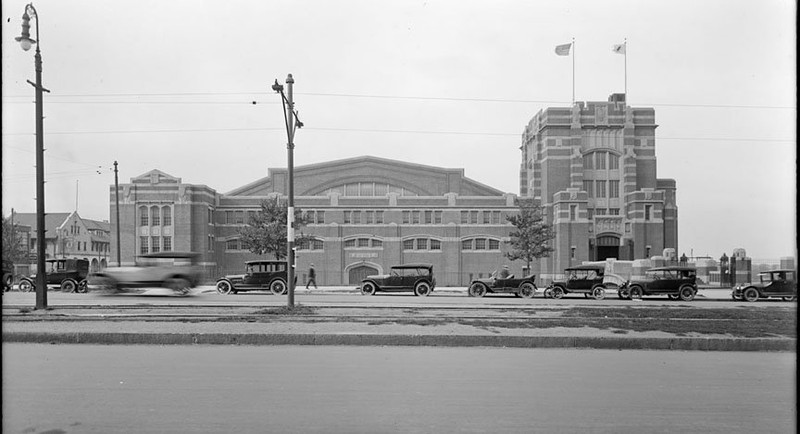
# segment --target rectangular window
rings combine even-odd
[[[366,211],[365,212],[365,223],[368,224],[373,224],[374,222],[374,211],[368,210]]]
[[[376,220],[376,224],[382,224],[384,223],[383,214],[384,216],[384,211],[380,210],[378,211],[376,211],[376,215],[375,216]]]
[[[619,157],[613,154],[609,153],[609,169],[612,170],[618,170],[619,168]]]
[[[247,213],[247,217],[246,224],[251,225],[256,216],[256,211],[252,210],[248,210]],[[311,213],[313,214],[313,210]]]
[[[344,210],[346,211],[343,211],[343,223],[346,224],[350,224],[351,222],[351,214],[352,212],[348,210]]]
[[[228,224],[234,224],[234,211],[230,210],[226,211],[225,210],[226,222]]]
[[[409,224],[411,220],[411,212],[408,210],[404,210],[402,213],[402,223],[405,224]]]
[[[417,244],[417,250],[427,250],[428,244],[428,239],[424,238],[420,238],[416,240]]]
[[[595,153],[596,159],[596,167],[594,167],[598,170],[602,170],[606,169],[606,153],[604,152],[597,152]]]
[[[463,240],[462,243],[462,250],[472,250],[472,241],[474,240],[469,239],[467,240]]]
[[[208,250],[209,252],[213,252],[214,250],[214,235],[210,234],[208,236]]]
[[[465,224],[469,223],[469,212],[464,210],[462,210],[461,213],[461,224]]]
[[[163,225],[166,226],[171,226],[172,224],[172,215],[171,208],[167,207],[163,207],[162,209],[163,215]]]
[[[163,251],[172,251],[172,246],[171,237],[165,237],[162,237],[162,243]]]
[[[408,239],[403,241],[403,249],[406,250],[413,250],[414,248],[414,239]]]
[[[424,212],[424,222],[425,224],[429,224],[433,223],[433,211],[427,210],[425,211]]]
[[[208,214],[207,219],[208,217],[208,222],[209,224],[213,224],[213,211],[210,207],[208,210]]]
[[[602,215],[606,215],[606,209],[602,208],[600,209],[596,209],[595,211],[595,215],[599,215],[598,216]]]
[[[421,213],[419,210],[415,210],[413,211],[412,212],[412,224],[419,224],[420,222]]]
[[[297,240],[296,245],[296,249],[299,250],[308,250],[309,248],[309,240],[306,238],[302,238]]]
[[[645,205],[645,220],[647,221],[651,220],[651,217],[652,205]]]
[[[583,156],[583,160],[584,170],[589,170],[593,169],[592,158],[592,154],[586,154]]]
[[[160,210],[158,207],[154,207],[152,208],[151,209],[151,226],[159,226],[160,224]]]
[[[491,239],[489,239],[489,250],[499,250],[499,240]]]
[[[437,210],[435,211],[434,212],[434,224],[441,224],[442,222],[442,212],[441,210]]]
[[[620,209],[618,208],[610,208],[609,210],[609,214],[612,215],[619,215],[620,211]]]
[[[609,197],[612,198],[619,198],[619,186],[620,182],[617,180],[613,180],[609,181]]]
[[[311,249],[314,250],[323,250],[324,248],[324,244],[323,240],[317,239],[312,239],[311,242]]]
[[[502,224],[502,216],[500,211],[493,211],[493,223],[496,224]]]
[[[440,240],[432,239],[430,241],[430,250],[441,250],[441,244]]]
[[[473,224],[477,224],[478,222],[478,211],[474,210],[476,211],[470,211],[470,223]]]
[[[319,224],[324,224],[325,222],[325,211],[321,210],[320,210],[316,212],[316,223]]]
[[[226,250],[228,251],[232,251],[239,250],[239,241],[238,239],[234,239],[232,240],[228,240],[226,243]]]
[[[361,222],[361,211],[359,210],[356,210],[352,211],[352,223],[355,224],[360,224]]]
[[[475,250],[485,250],[486,248],[486,239],[482,238],[476,238],[475,241]]]
[[[483,211],[482,214],[483,220],[483,224],[490,224],[491,222],[491,211]]]
[[[570,205],[569,216],[569,220],[571,221],[575,221],[577,217],[577,205]]]
[[[152,237],[151,238],[151,252],[156,253],[160,252],[160,237],[154,236]]]
[[[371,242],[371,246],[374,248],[382,248],[382,240],[374,239],[372,239]]]
[[[140,238],[140,254],[145,254],[149,253],[148,243],[149,239],[149,237],[143,236],[141,237]]]
[[[345,248],[354,247],[355,247],[356,240],[354,239],[347,239],[349,240],[345,240],[344,245]]]
[[[357,242],[358,247],[369,247],[370,238],[359,238]]]
[[[140,226],[148,226],[149,224],[149,215],[146,207],[142,207],[138,210],[140,210]]]
[[[599,198],[605,198],[607,197],[606,192],[606,181],[596,181],[596,197]]]
[[[235,211],[235,223],[238,224],[244,224],[244,211]]]
[[[587,211],[587,219],[592,220],[594,215],[594,211],[596,211],[592,208],[588,208]]]

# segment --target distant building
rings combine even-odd
[[[676,182],[672,179],[657,179],[655,139],[655,112],[653,108],[635,108],[626,105],[624,94],[613,94],[604,102],[577,102],[571,107],[553,107],[541,110],[530,120],[522,135],[520,178],[520,196],[536,198],[544,206],[556,232],[553,255],[541,262],[538,272],[544,275],[559,273],[566,267],[588,261],[600,261],[610,258],[629,260],[649,258],[667,249],[678,250],[678,219],[676,201]]]
[[[465,177],[463,169],[450,169],[367,156],[296,167],[294,171],[295,206],[303,211],[310,223],[301,231],[311,239],[297,246],[297,266],[298,284],[305,283],[310,263],[315,264],[317,283],[321,285],[358,285],[363,277],[370,274],[388,273],[391,265],[422,262],[433,264],[438,285],[466,286],[472,278],[487,276],[505,262],[502,252],[511,227],[505,217],[516,211],[515,194],[505,193]],[[262,201],[273,195],[287,197],[287,168],[270,168],[267,176],[222,195],[206,185],[185,184],[179,179],[156,169],[132,179],[129,184],[120,184],[121,257],[123,265],[132,265],[138,255],[165,250],[201,252],[207,279],[244,271],[244,261],[259,258],[242,245],[238,231],[260,207]],[[116,217],[114,185],[110,189],[111,216]],[[510,264],[520,275],[522,264]],[[116,257],[116,247],[112,246],[112,262]],[[116,231],[116,221],[112,218],[112,231]]]
[[[95,271],[107,267],[110,250],[110,223],[106,221],[99,221],[83,218],[75,211],[70,213],[45,213],[45,258],[68,258],[87,259],[90,263],[90,270]],[[15,213],[15,223],[30,227],[30,232],[28,248],[29,256],[34,264],[37,252],[37,222],[36,213]]]

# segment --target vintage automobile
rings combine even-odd
[[[505,278],[488,278],[476,279],[471,282],[467,292],[469,297],[482,297],[488,293],[509,293],[521,298],[532,298],[537,290],[535,283],[535,275],[531,275],[521,278],[516,278],[513,274]]]
[[[14,265],[12,261],[6,260],[4,259],[2,262],[3,278],[2,276],[3,292],[9,291],[12,289],[14,280]]]
[[[755,302],[761,298],[780,297],[785,301],[793,301],[797,299],[797,284],[795,270],[783,269],[778,269],[759,273],[759,282],[738,285],[734,288],[731,295],[734,300],[744,300],[750,302]]]
[[[392,266],[389,274],[385,275],[371,275],[362,280],[361,287],[361,293],[364,295],[374,295],[377,291],[386,292],[413,291],[416,296],[427,296],[435,289],[435,279],[433,275],[433,265],[429,264],[405,264],[401,265]]]
[[[679,298],[684,301],[690,301],[694,299],[698,290],[696,280],[696,269],[691,267],[679,266],[655,267],[645,271],[645,278],[631,280],[627,281],[618,291],[620,298],[633,299],[640,299],[645,295],[665,295],[674,300]]]
[[[287,262],[275,260],[255,260],[245,262],[245,273],[237,275],[227,275],[217,280],[216,285],[217,292],[221,294],[235,294],[241,291],[264,290],[268,290],[277,295],[282,295],[287,293]]]
[[[87,291],[87,277],[89,273],[89,261],[84,259],[46,259],[45,266],[46,283],[48,287],[52,285],[58,285],[63,292],[76,292],[83,293]],[[19,290],[23,292],[28,292],[35,289],[37,274],[20,278],[19,286]]]
[[[606,285],[604,283],[605,265],[577,265],[579,266],[569,267],[564,270],[565,277],[564,280],[557,280],[552,282],[545,290],[544,294],[545,298],[550,298],[561,299],[565,294],[576,293],[580,293],[587,297],[591,297],[597,300],[603,299],[605,296]]]
[[[191,252],[180,252],[168,251],[143,255],[137,258],[136,266],[118,267],[111,267],[89,276],[89,289],[102,291],[110,294],[132,292],[142,292],[144,288],[161,287],[168,288],[181,295],[185,295],[198,284],[202,274],[202,269],[197,263],[198,254]]]

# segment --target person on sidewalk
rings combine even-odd
[[[315,272],[314,265],[313,262],[310,266],[308,274],[308,279],[306,287],[306,289],[309,289],[309,285],[313,283],[313,285],[317,290],[317,285],[315,279]]]

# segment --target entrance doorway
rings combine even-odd
[[[378,274],[378,270],[372,266],[366,265],[360,265],[354,267],[349,270],[349,284],[354,285],[360,285],[362,281],[366,276],[370,275],[374,275]]]
[[[607,235],[605,236],[601,236],[597,238],[596,256],[596,261],[603,261],[609,258],[614,258],[619,259],[620,249],[620,239],[616,236]]]

